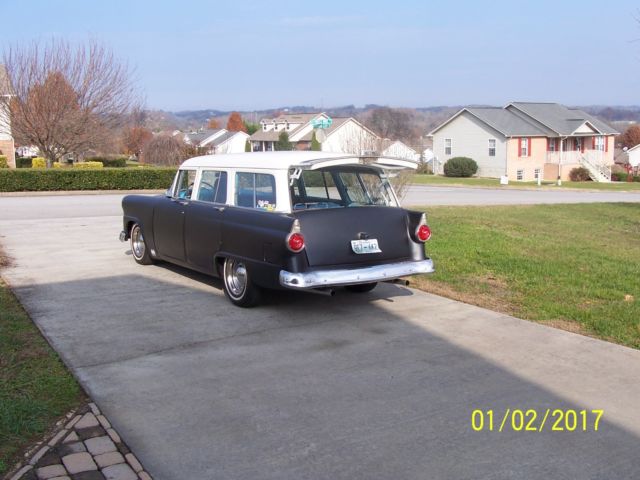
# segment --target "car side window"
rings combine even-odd
[[[200,185],[198,191],[198,196],[197,200],[215,203],[226,203],[227,181],[227,173],[218,171],[208,170],[204,170],[201,176]]]
[[[275,176],[268,174],[263,174],[247,172],[238,172],[236,175],[235,205],[243,207],[262,209],[272,211],[276,209],[276,197]]]
[[[182,199],[190,199],[193,191],[193,187],[195,182],[196,172],[195,170],[181,170],[179,174],[176,186],[175,197]]]

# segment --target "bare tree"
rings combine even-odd
[[[121,127],[129,121],[129,115],[139,103],[128,66],[118,61],[109,49],[94,41],[78,46],[72,46],[66,41],[55,39],[43,44],[36,41],[30,45],[12,47],[3,55],[12,95],[8,103],[14,136],[19,144],[37,146],[46,158],[49,165],[68,154],[81,156],[89,150],[100,150]]]
[[[179,165],[186,157],[186,151],[185,144],[178,138],[168,135],[157,135],[146,144],[141,156],[141,162],[155,165],[170,166]]]
[[[620,137],[622,143],[624,147],[631,148],[639,144],[640,144],[640,125],[631,125]]]
[[[404,109],[395,109],[387,107],[382,107],[372,110],[367,118],[363,119],[365,124],[383,138],[406,141],[411,142],[419,134],[414,117],[414,112]]]
[[[148,129],[142,126],[135,126],[125,129],[122,140],[124,148],[127,154],[139,157],[147,143],[152,140],[153,136],[152,132]]]
[[[365,130],[359,128],[351,131],[350,134],[343,139],[341,147],[341,152],[359,155],[380,155],[384,150],[387,145],[384,138],[377,137],[376,135]],[[390,181],[394,188],[399,199],[402,200],[406,194],[407,190],[413,179],[415,172],[413,169],[404,169],[400,170],[395,170],[387,172]]]

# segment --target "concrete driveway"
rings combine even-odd
[[[385,284],[366,296],[339,293],[335,298],[281,292],[269,296],[265,305],[249,311],[233,307],[224,298],[217,281],[166,265],[139,267],[116,237],[121,227],[116,197],[100,197],[106,202],[77,208],[72,204],[87,197],[31,197],[21,206],[14,198],[0,198],[0,241],[15,261],[3,274],[45,335],[156,479],[514,479],[569,479],[636,478],[640,469],[639,444],[640,352],[546,327],[410,289]],[[554,432],[472,431],[470,420],[473,409],[494,410],[497,423],[507,409],[530,409],[605,409],[597,433],[589,416],[588,431]]]

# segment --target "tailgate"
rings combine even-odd
[[[371,206],[366,207],[332,208],[294,212],[294,216],[299,220],[305,240],[307,258],[311,267],[358,264],[375,264],[411,258],[411,240],[408,234],[407,212],[400,208]],[[381,252],[356,254],[353,250],[351,240],[376,239]]]

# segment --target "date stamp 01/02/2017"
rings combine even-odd
[[[492,431],[503,432],[507,431],[520,432],[541,432],[546,431],[555,432],[598,431],[601,418],[605,410],[597,409],[590,410],[584,409],[580,410],[570,409],[547,409],[543,410],[529,409],[515,409],[507,408],[502,415],[492,409],[486,410],[476,409],[471,412],[471,428],[475,431]]]

